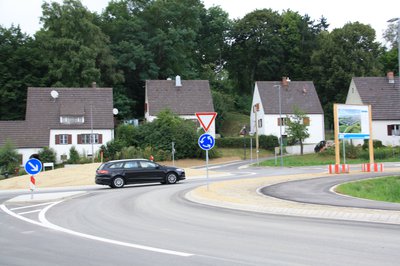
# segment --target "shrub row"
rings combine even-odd
[[[252,147],[256,147],[256,142],[255,137],[251,137],[248,136],[244,137],[229,137],[216,139],[216,146],[222,148],[242,148],[245,144],[248,148],[252,143]],[[278,138],[276,136],[270,135],[260,135],[259,138],[259,147],[263,149],[271,150],[275,147],[279,146]]]

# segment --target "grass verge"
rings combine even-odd
[[[388,177],[365,180],[343,184],[338,186],[335,190],[339,193],[361,198],[369,199],[374,200],[391,202],[400,203],[400,176],[392,176]]]

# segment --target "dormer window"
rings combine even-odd
[[[73,116],[63,115],[65,116],[60,116],[60,123],[63,124],[71,125],[82,124],[84,123],[84,116]]]

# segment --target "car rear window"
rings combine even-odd
[[[109,166],[109,168],[113,169],[114,168],[122,168],[123,164],[123,162],[118,162],[120,163],[115,163]]]

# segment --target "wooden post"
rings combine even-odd
[[[338,112],[338,108],[337,104],[334,104],[334,113],[333,111],[334,119],[334,131],[335,149],[335,164],[338,165],[340,164],[340,155],[339,130]]]

